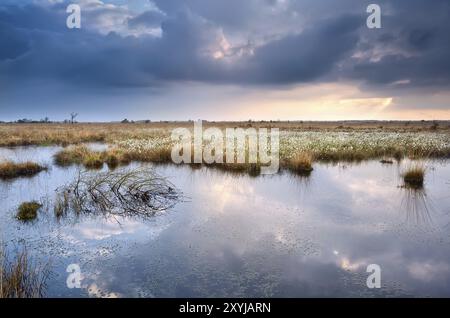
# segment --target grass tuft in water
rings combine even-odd
[[[297,154],[288,161],[287,166],[290,170],[296,173],[303,175],[308,175],[313,171],[312,162],[313,164],[313,159],[312,155],[308,153],[303,152]]]
[[[20,205],[18,209],[17,215],[17,219],[21,221],[30,221],[36,219],[38,210],[42,207],[42,205],[35,201],[31,201],[33,202],[25,202]]]
[[[406,186],[414,188],[422,188],[424,184],[425,171],[425,167],[422,165],[417,164],[407,169],[408,170],[403,174],[403,178]]]

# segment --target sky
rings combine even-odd
[[[9,121],[21,118],[61,120],[68,118],[71,112],[77,112],[79,121],[113,121],[125,119],[178,120],[196,119],[217,120],[424,120],[450,119],[450,1],[446,0],[138,0],[69,0],[0,0],[0,121]],[[368,29],[366,7],[373,2],[381,7],[381,29]],[[72,3],[79,4],[81,11],[81,28],[68,29],[66,7]]]

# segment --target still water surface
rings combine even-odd
[[[231,174],[207,168],[195,169],[170,165],[153,167],[161,175],[165,176],[182,191],[186,199],[174,208],[149,219],[118,219],[99,217],[72,217],[56,221],[51,208],[41,212],[36,222],[24,224],[15,219],[16,208],[22,201],[39,200],[50,207],[57,188],[72,181],[78,173],[78,167],[60,168],[52,164],[52,157],[59,147],[25,147],[12,149],[0,148],[0,158],[18,161],[32,160],[49,166],[49,170],[31,178],[23,178],[10,181],[0,180],[0,235],[9,250],[25,245],[34,258],[43,262],[50,262],[52,274],[48,282],[47,296],[62,297],[307,297],[315,296],[334,297],[436,296],[450,297],[450,165],[446,162],[428,162],[425,191],[413,191],[402,188],[401,173],[408,163],[385,165],[375,161],[351,165],[346,164],[332,165],[317,164],[309,179],[283,172],[277,175],[255,177]],[[81,289],[68,289],[66,267],[71,263],[79,264],[83,277]],[[382,270],[382,289],[367,289],[368,264],[379,264]]]

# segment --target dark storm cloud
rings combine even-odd
[[[424,1],[420,0],[413,0],[409,1],[399,1],[385,2],[388,12],[383,18],[383,28],[374,33],[367,29],[362,35],[361,46],[368,54],[365,58],[350,61],[349,66],[344,75],[353,78],[361,79],[370,84],[378,85],[394,84],[401,81],[401,87],[437,87],[448,86],[450,82],[450,43],[449,39],[450,29],[450,2],[445,0]]]
[[[330,71],[333,67],[335,63],[354,49],[358,41],[358,37],[356,32],[361,22],[359,18],[354,16],[345,16],[338,19],[324,22],[324,25],[317,28],[309,29],[298,35],[287,36],[269,43],[258,48],[255,52],[254,56],[247,61],[248,67],[247,71],[242,74],[243,78],[250,82],[262,82],[272,84],[287,84],[291,83],[311,81]]]
[[[159,79],[164,78],[178,79],[187,78],[186,70],[196,63],[196,55],[194,51],[201,48],[209,31],[204,24],[191,19],[189,15],[180,15],[163,22],[164,37],[160,38],[144,35],[140,37],[120,36],[114,32],[104,35],[88,29],[70,30],[65,27],[65,8],[61,6],[42,9],[35,5],[28,5],[23,7],[11,6],[3,8],[0,15],[2,27],[0,41],[2,45],[0,56],[0,75],[12,79],[25,79],[40,78],[83,83],[90,85],[138,86],[149,85]],[[200,78],[203,71],[198,65],[192,76]],[[136,26],[145,20],[146,16],[137,17],[132,23]]]
[[[450,32],[450,6],[447,0],[378,1],[384,10],[382,30],[368,30],[365,26],[367,4],[362,1],[329,1],[226,0],[220,1],[192,0],[155,0],[156,9],[135,13],[118,6],[107,6],[92,2],[83,14],[83,29],[69,31],[65,26],[65,4],[45,5],[32,4],[23,6],[17,5],[0,6],[0,79],[17,82],[27,79],[47,79],[79,85],[132,87],[155,86],[172,81],[195,81],[219,83],[260,84],[282,85],[337,78],[348,80],[356,79],[375,86],[402,83],[401,87],[446,86],[450,85],[450,45],[448,39]],[[117,24],[117,30],[102,32],[103,21],[116,21],[118,17],[124,20]],[[160,35],[140,31],[160,28]],[[233,34],[233,40],[229,39],[228,32]],[[95,24],[89,18],[100,23]]]
[[[16,29],[5,23],[0,22],[0,39],[2,47],[0,51],[0,60],[9,59],[13,59],[23,54],[29,50],[29,40],[26,35],[18,29]]]
[[[234,29],[239,28],[243,31],[254,21],[266,16],[265,14],[276,7],[277,0],[237,0],[215,1],[193,0],[155,0],[154,3],[165,12],[172,13],[176,13],[182,10],[188,9],[197,13],[204,18],[214,22],[223,27],[233,28]]]
[[[3,23],[11,25],[16,28],[27,29],[36,29],[52,31],[61,31],[61,22],[65,22],[65,16],[63,16],[61,10],[66,8],[60,4],[53,5],[52,7],[42,6],[35,4],[27,4],[25,5],[14,5],[0,6],[0,19]]]

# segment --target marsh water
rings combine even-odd
[[[186,197],[173,208],[149,218],[106,218],[102,216],[85,216],[56,219],[51,208],[56,189],[74,180],[80,168],[75,166],[63,168],[53,165],[52,156],[60,147],[0,148],[0,158],[17,161],[32,160],[47,165],[49,169],[33,177],[0,181],[0,222],[1,238],[9,251],[25,246],[35,261],[49,264],[51,271],[45,295],[52,297],[322,297],[450,296],[450,163],[437,161],[428,162],[424,190],[413,190],[402,187],[401,173],[409,163],[382,164],[376,160],[357,164],[316,164],[313,173],[307,178],[284,172],[271,176],[252,176],[232,174],[209,168],[194,169],[184,166],[146,164],[159,174],[168,178]],[[44,204],[36,221],[24,224],[14,218],[20,202],[38,200]],[[378,264],[381,269],[381,289],[369,289],[366,284],[368,264]],[[79,264],[82,275],[81,288],[68,288],[66,267],[71,264]]]

